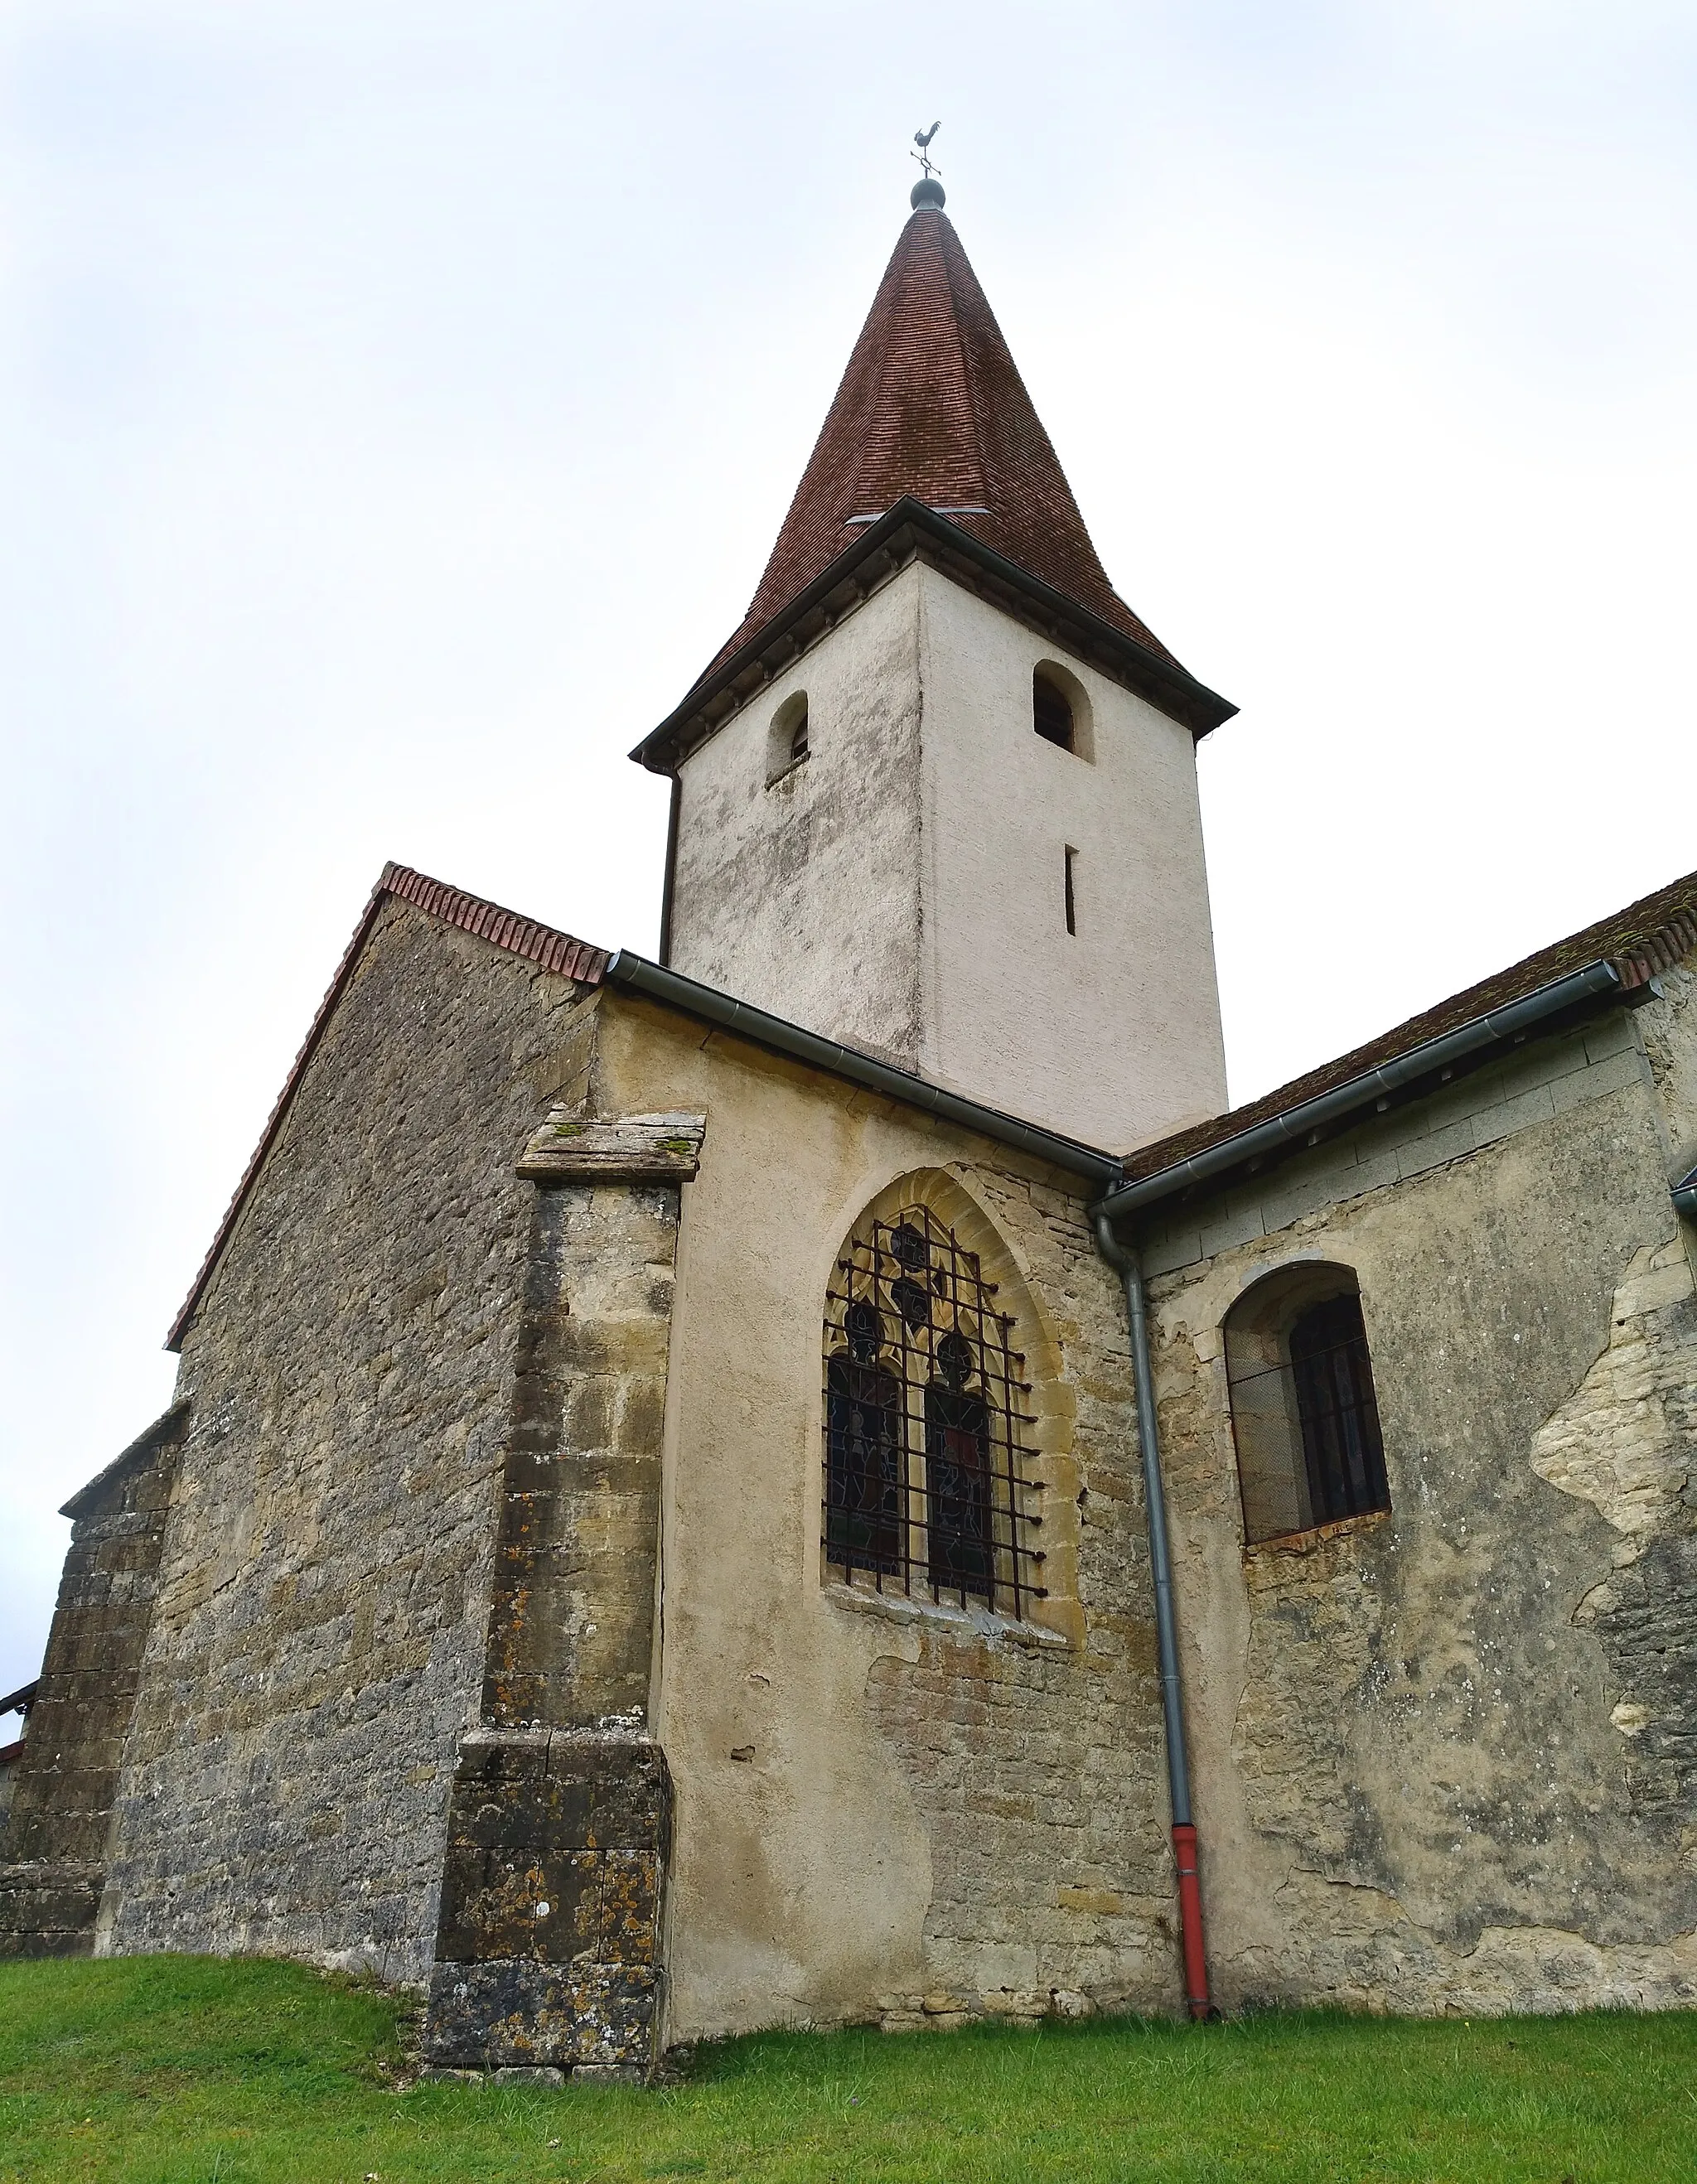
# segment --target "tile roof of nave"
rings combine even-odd
[[[1693,872],[1471,985],[1351,1050],[1238,1107],[1136,1149],[1124,1158],[1126,1178],[1136,1181],[1162,1172],[1368,1072],[1596,962],[1611,965],[1622,993],[1633,993],[1697,950],[1697,872]]]
[[[1633,990],[1697,950],[1697,872],[1516,964],[1254,1102],[1138,1149],[1122,1162],[1128,1180],[1156,1173],[1211,1145],[1225,1141],[1271,1115],[1410,1050],[1425,1041],[1596,961],[1612,962],[1624,991]],[[603,983],[611,953],[393,861],[384,866],[165,1344],[178,1348],[366,941],[386,901],[399,899],[449,926],[589,988]]]
[[[881,515],[907,494],[949,518],[980,542],[1167,661],[1174,658],[1111,588],[1061,466],[953,226],[939,206],[914,209],[902,230],[744,621],[706,669],[703,681],[782,612],[838,555],[854,544],[866,519]]]

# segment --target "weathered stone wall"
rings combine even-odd
[[[151,1621],[165,1520],[187,1420],[176,1408],[69,1506],[75,1517],[28,1736],[12,1766],[8,1813],[0,1838],[0,1956],[86,1953],[92,1947],[119,1768]]]
[[[1689,2003],[1697,1996],[1697,1842],[1693,1835],[1692,1387],[1697,1381],[1697,1306],[1669,1200],[1665,1132],[1638,1015],[1619,1010],[1312,1150],[1167,1226],[1150,1254],[1171,1269],[1151,1283],[1213,1962],[1222,2000],[1318,2001],[1419,2011]],[[1388,1512],[1244,1551],[1220,1329],[1231,1302],[1264,1273],[1303,1258],[1341,1262],[1359,1277],[1393,1504]]]
[[[1655,978],[1656,998],[1634,1012],[1634,1028],[1644,1050],[1661,1115],[1671,1178],[1679,1180],[1697,1167],[1697,963],[1689,957]],[[1697,1251],[1697,1232],[1694,1232],[1693,1246]]]
[[[919,571],[912,566],[891,580],[723,725],[679,767],[680,805],[669,958],[676,969],[821,1032],[919,1067],[924,1030],[921,982],[920,685],[917,657]],[[808,699],[810,749],[804,760],[770,779],[769,744],[773,718],[801,694]]]
[[[987,2014],[1033,2015],[1168,2006],[1174,2002],[1176,1930],[1142,1481],[1129,1408],[1130,1362],[1118,1285],[1095,1254],[1079,1200],[1037,1180],[975,1163],[961,1176],[992,1215],[1027,1286],[1021,1340],[1035,1345],[1034,1314],[1047,1335],[1073,1428],[1064,1457],[1045,1467],[1059,1490],[1045,1498],[1045,1620],[1022,1630],[911,1607],[913,1658],[879,1658],[868,1673],[867,1703],[881,1735],[898,1758],[927,1834],[931,1873],[918,1986],[876,1997],[879,2020],[890,2028]],[[1018,1311],[1022,1301],[1006,1279],[998,1305]]]
[[[165,1540],[155,1613],[125,1756],[102,1919],[104,1947],[276,1951],[418,1981],[431,1961],[451,1781],[461,1733],[477,1719],[518,1313],[533,1192],[514,1174],[515,1153],[553,1095],[583,1092],[594,1009],[566,982],[392,900],[382,911],[187,1336],[179,1383],[194,1422]]]

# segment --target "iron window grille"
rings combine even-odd
[[[863,1572],[879,1589],[963,1605],[972,1600],[1019,1618],[1030,1601],[1042,1597],[1041,1551],[1030,1542],[1041,1518],[1026,1507],[1035,1492],[1024,1355],[1012,1347],[1013,1318],[996,1309],[996,1285],[984,1279],[980,1260],[926,1209],[916,1206],[851,1240],[828,1289],[824,1349],[823,1547],[826,1561],[851,1583]]]
[[[1389,1498],[1376,1402],[1359,1299],[1348,1294],[1312,1306],[1297,1320],[1288,1340],[1309,1492],[1317,1522],[1327,1522],[1389,1507]]]
[[[1359,1296],[1345,1293],[1309,1306],[1292,1323],[1284,1342],[1287,1361],[1231,1376],[1235,1425],[1238,1389],[1278,1376],[1293,1399],[1311,1525],[1320,1525],[1390,1508],[1390,1501],[1382,1433]]]

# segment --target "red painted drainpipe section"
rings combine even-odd
[[[1207,2020],[1215,2014],[1210,2001],[1197,1861],[1197,1836],[1194,1824],[1176,1823],[1171,1830],[1178,1882],[1187,2005],[1192,2020]]]

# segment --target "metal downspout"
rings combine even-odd
[[[1202,2020],[1212,2015],[1197,1865],[1197,1840],[1192,1805],[1164,1487],[1159,1461],[1157,1420],[1145,1295],[1139,1260],[1116,1239],[1109,1216],[1098,1210],[1091,1217],[1098,1252],[1120,1277],[1125,1294],[1130,1337],[1157,1629],[1158,1648],[1172,1819],[1172,1839],[1177,1874],[1186,1998],[1192,2019]]]

